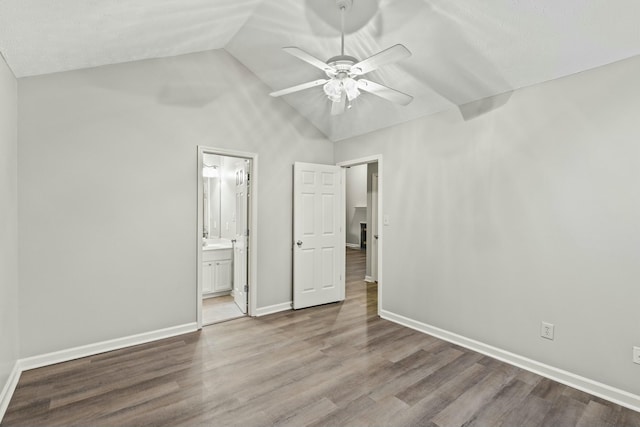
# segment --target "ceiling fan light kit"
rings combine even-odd
[[[391,88],[366,80],[362,76],[383,66],[411,56],[411,52],[403,45],[397,44],[362,61],[344,54],[344,29],[345,13],[353,6],[353,0],[335,0],[341,15],[341,54],[333,57],[324,62],[297,47],[284,47],[284,51],[324,71],[328,78],[305,83],[288,88],[273,92],[269,95],[276,97],[322,85],[324,92],[332,103],[331,114],[336,115],[343,113],[346,108],[351,108],[351,101],[355,100],[363,91],[367,92],[389,101],[402,105],[408,105],[414,97]]]

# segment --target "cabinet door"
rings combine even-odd
[[[232,289],[232,262],[229,258],[229,260],[224,260],[216,261],[215,264],[213,286],[215,292],[222,291],[227,291]]]
[[[202,286],[202,290],[203,294],[210,293],[214,291],[214,261],[208,261],[203,263]]]

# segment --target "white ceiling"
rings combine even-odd
[[[343,116],[329,115],[330,104],[318,86],[283,98],[330,138],[340,140],[519,88],[572,74],[640,54],[640,0],[355,0],[347,19],[346,53],[362,59],[397,43],[404,44],[414,54],[410,58],[367,75],[369,79],[413,95],[416,99],[407,107],[396,106],[369,94],[363,94]],[[272,89],[279,89],[324,77],[321,71],[283,52],[282,46],[297,46],[324,60],[339,54],[339,16],[333,0],[0,0],[0,50],[18,77],[215,49],[224,48],[254,73]]]

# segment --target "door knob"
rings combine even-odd
[[[296,243],[298,247],[301,247],[303,243],[301,240],[298,240]]]

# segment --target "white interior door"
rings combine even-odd
[[[378,282],[378,241],[379,237],[378,230],[378,174],[372,174],[372,183],[371,188],[372,192],[371,203],[371,224],[370,226],[371,232],[370,236],[367,240],[370,245],[371,277],[374,282]]]
[[[344,268],[345,264],[344,207],[344,196],[342,190],[342,168],[337,166],[312,164],[296,162],[294,166],[294,182],[293,255],[293,308],[297,309],[344,300],[345,294]]]
[[[247,244],[248,226],[247,228],[248,181],[247,164],[245,160],[239,160],[235,167],[235,225],[233,271],[233,291],[234,301],[243,313],[247,313],[247,294],[248,290],[247,271]]]

